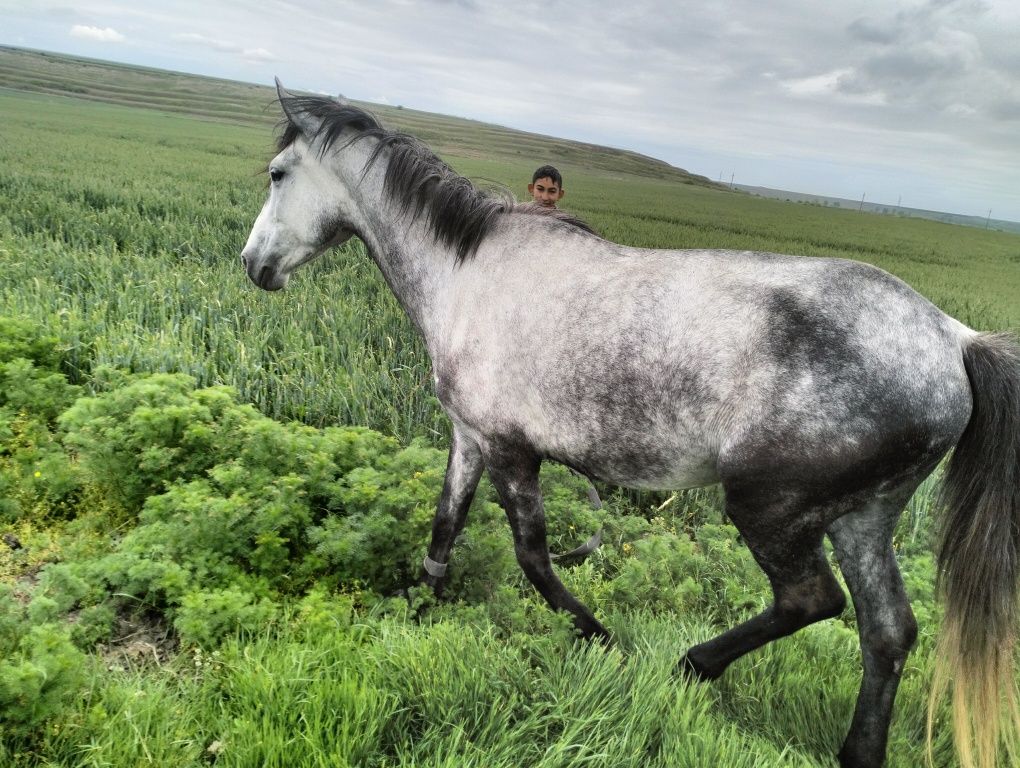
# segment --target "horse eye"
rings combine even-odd
[[[275,183],[280,181],[284,177],[284,172],[278,169],[274,168],[270,169],[269,173],[271,181]]]

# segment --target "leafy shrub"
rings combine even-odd
[[[69,515],[80,486],[80,479],[54,433],[55,423],[59,414],[72,403],[81,389],[70,384],[59,370],[62,353],[58,337],[45,334],[41,327],[26,321],[0,317],[0,522],[13,522],[30,514],[40,516],[53,512]]]
[[[357,593],[330,594],[324,587],[316,586],[311,589],[298,603],[291,620],[292,625],[299,628],[309,637],[320,636],[325,633],[335,633],[341,630],[349,629],[353,622],[356,609]]]
[[[445,459],[444,453],[416,442],[409,447],[377,461],[377,465],[355,468],[336,481],[332,502],[335,512],[309,531],[309,538],[320,561],[339,583],[362,584],[378,592],[389,593],[407,586],[418,576],[421,555],[430,530],[436,501],[441,490]]]
[[[65,613],[78,605],[89,591],[89,584],[77,573],[73,567],[62,563],[49,565],[40,575],[34,594],[33,603],[43,598],[53,600],[56,612]]]
[[[78,648],[87,649],[93,648],[99,643],[106,642],[111,638],[117,619],[117,612],[114,606],[109,601],[101,604],[88,606],[82,609],[71,626],[70,638]]]
[[[31,515],[38,518],[54,515],[62,517],[73,516],[83,480],[48,423],[34,414],[0,407],[0,523],[11,523]]]
[[[771,601],[771,591],[766,577],[747,548],[739,540],[739,534],[732,525],[705,523],[696,530],[696,540],[701,558],[693,577],[712,591],[707,595],[706,606],[713,605],[728,609],[734,621],[745,611],[762,609],[763,604]]]
[[[191,592],[185,595],[174,620],[174,626],[184,644],[212,648],[229,635],[242,631],[254,631],[261,628],[277,615],[277,607],[270,599],[264,598],[257,600],[247,589],[230,586],[225,588]]]
[[[33,361],[23,358],[16,358],[0,364],[0,405],[8,409],[32,414],[36,418],[47,424],[53,423],[61,412],[71,404],[80,392],[80,387],[69,384],[63,374],[55,370],[38,367]]]
[[[184,375],[126,376],[104,370],[99,395],[80,399],[60,420],[89,480],[125,507],[138,510],[137,522],[104,557],[75,564],[75,573],[89,597],[84,606],[100,617],[104,594],[139,601],[133,607],[165,613],[191,642],[208,645],[234,629],[250,627],[271,613],[272,601],[285,594],[300,594],[320,582],[335,587],[365,585],[380,592],[406,586],[416,576],[442,481],[445,454],[417,443],[402,449],[396,441],[364,428],[314,429],[300,424],[276,422],[238,404],[232,391],[221,388],[199,389]],[[83,641],[104,629],[103,622],[77,633]],[[78,597],[60,606],[65,612]]]
[[[666,534],[659,534],[636,541],[627,548],[629,554],[619,572],[613,580],[608,591],[610,601],[624,607],[639,607],[662,611],[680,611],[691,608],[703,594],[703,587],[693,578],[697,572],[698,554],[694,543],[684,537]]]
[[[0,730],[8,739],[26,739],[32,736],[40,724],[58,715],[68,700],[77,693],[82,681],[83,654],[71,644],[66,627],[50,622],[56,603],[48,598],[33,602],[33,609],[27,610],[18,604],[9,587],[0,584],[0,726]]]
[[[202,476],[206,471],[237,452],[242,425],[258,416],[252,407],[238,405],[233,391],[226,387],[196,389],[192,378],[179,374],[158,374],[144,377],[131,377],[126,384],[94,397],[80,399],[60,417],[59,423],[65,434],[64,443],[77,451],[79,461],[89,480],[130,512],[137,512],[148,496],[163,492],[169,483]]]
[[[22,318],[0,316],[0,364],[5,364],[20,359],[29,361],[35,366],[45,370],[57,371],[62,360],[61,343],[60,338],[35,322]]]

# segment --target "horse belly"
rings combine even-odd
[[[626,462],[614,461],[585,473],[593,478],[619,486],[645,490],[676,490],[706,486],[719,482],[719,477],[715,461],[697,457],[673,457],[672,463],[651,461],[641,462],[635,468],[627,468]]]
[[[716,441],[695,430],[675,428],[663,432],[621,429],[607,430],[601,429],[562,427],[554,432],[533,435],[533,441],[544,455],[572,467],[595,479],[626,487],[653,490],[679,489],[704,486],[718,482]]]

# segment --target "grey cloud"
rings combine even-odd
[[[1010,122],[1020,122],[1020,99],[1004,99],[991,106],[990,113],[999,120]]]
[[[476,11],[480,8],[478,4],[475,0],[426,0],[426,2],[444,6],[456,6],[467,10]]]
[[[847,27],[848,34],[853,38],[864,42],[890,45],[899,40],[902,34],[898,24],[884,27],[877,22],[864,18],[858,18]]]
[[[795,85],[788,91],[802,99],[810,97],[849,118],[900,131],[906,125],[924,124],[928,130],[960,131],[965,124],[973,137],[996,130],[994,123],[1013,120],[1014,106],[1020,98],[1020,57],[1015,52],[1016,30],[999,26],[992,5],[964,0],[934,0],[922,4],[858,16],[844,28],[845,39],[827,52],[811,45],[799,56],[802,71],[779,81]],[[833,87],[825,87],[829,75]]]
[[[937,79],[943,88],[947,80],[951,81],[966,75],[970,68],[965,58],[957,53],[937,50],[927,47],[911,48],[904,49],[874,57],[863,63],[859,70],[861,77],[879,87],[886,87],[897,92],[907,89],[915,89]]]

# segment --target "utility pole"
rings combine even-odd
[[[859,213],[862,212],[865,195],[867,193],[863,193],[865,194],[862,194],[861,202],[859,206]]]
[[[733,189],[733,184],[735,173],[734,171],[732,174],[731,172],[730,188]]]
[[[989,228],[990,220],[990,216],[992,211],[990,208],[986,219],[986,225],[985,229],[987,230]]]

